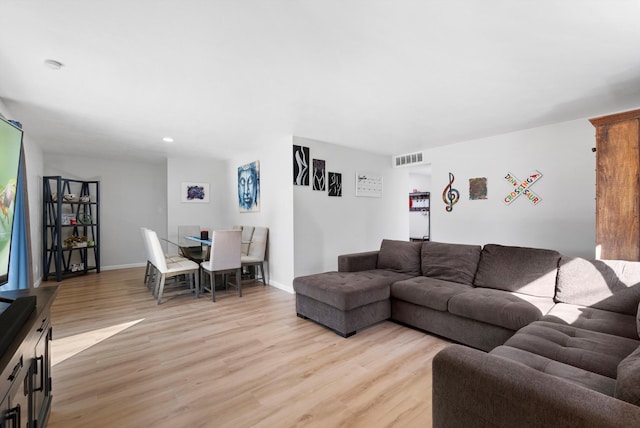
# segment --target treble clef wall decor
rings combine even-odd
[[[447,212],[451,212],[453,209],[453,205],[455,205],[459,200],[460,195],[458,190],[452,187],[452,185],[455,179],[454,175],[451,173],[449,173],[449,184],[445,188],[442,194],[443,202],[447,205],[445,208]]]

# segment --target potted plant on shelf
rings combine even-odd
[[[80,248],[87,247],[87,237],[85,236],[78,236],[72,235],[67,238],[64,241],[65,248]]]

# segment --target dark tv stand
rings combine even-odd
[[[20,300],[24,302],[35,300],[35,307],[28,311],[6,349],[0,356],[0,427],[12,428],[23,427],[45,428],[50,413],[52,394],[51,367],[51,342],[52,338],[51,307],[57,293],[58,286],[42,286],[36,289],[0,292],[0,299],[7,303]]]

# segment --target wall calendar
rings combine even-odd
[[[383,193],[383,177],[379,175],[370,173],[356,172],[356,197],[382,197]]]

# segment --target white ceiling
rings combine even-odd
[[[640,107],[640,0],[162,0],[0,0],[0,97],[31,138],[41,144],[45,152],[74,152],[96,156],[162,157],[203,155],[223,158],[295,135],[390,155],[553,123]],[[47,68],[42,62],[49,57],[65,64],[58,72]],[[173,136],[175,143],[163,143],[163,136]]]

